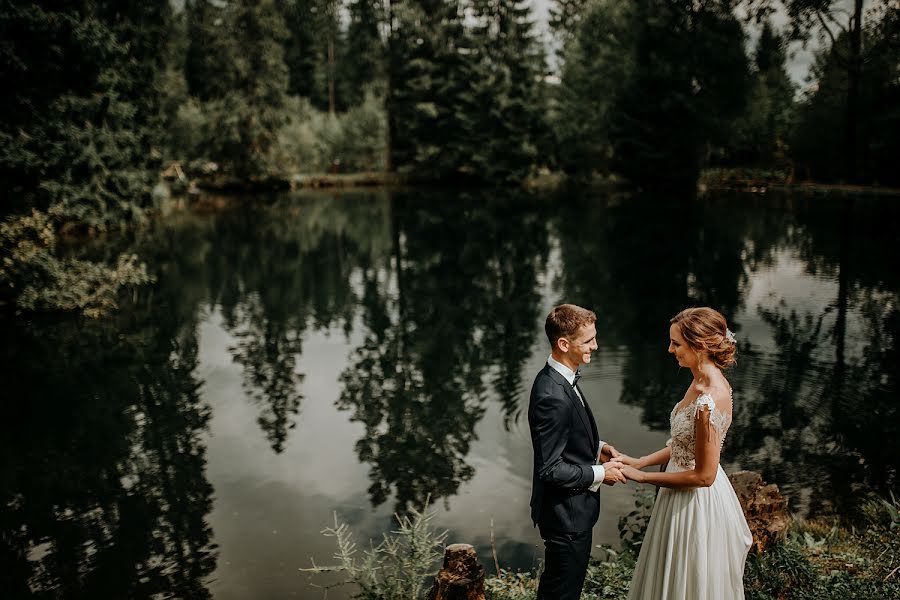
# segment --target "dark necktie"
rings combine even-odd
[[[576,371],[574,377],[573,384],[572,382],[573,387],[575,387],[582,376],[580,372],[581,371]]]

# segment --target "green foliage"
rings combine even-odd
[[[338,103],[344,107],[353,107],[362,104],[366,99],[366,91],[374,86],[382,86],[384,81],[386,53],[379,31],[379,25],[383,20],[383,4],[378,0],[349,0],[348,14],[349,20],[344,43],[338,60],[336,77]]]
[[[537,142],[544,134],[545,124],[543,120],[545,109],[540,87],[544,65],[544,57],[533,29],[530,5],[518,0],[476,0],[473,4],[475,19],[473,35],[478,41],[481,58],[477,113],[473,116],[478,123],[473,141],[474,159],[473,167],[481,178],[494,183],[516,183],[525,178],[537,160]]]
[[[61,258],[56,254],[57,238],[52,217],[35,209],[31,214],[9,218],[0,225],[0,254],[3,258],[0,264],[0,304],[9,304],[18,311],[78,311],[89,317],[98,317],[117,307],[117,300],[121,291],[129,287],[142,285],[150,281],[145,265],[137,261],[137,257],[131,253],[118,255],[115,266],[74,258]]]
[[[390,41],[389,65],[391,78],[388,108],[393,124],[391,134],[393,165],[414,177],[429,180],[474,180],[501,183],[521,181],[528,173],[537,156],[536,139],[542,131],[540,81],[543,63],[530,20],[530,7],[513,0],[480,1],[467,5],[455,0],[409,2],[395,9],[397,24]],[[467,6],[471,8],[471,19],[462,19]]]
[[[716,162],[762,167],[784,166],[786,162],[787,146],[792,124],[794,87],[787,73],[786,41],[773,30],[770,23],[766,20],[755,49],[754,64],[745,111],[735,122],[732,134],[724,144],[720,156],[716,157]]]
[[[625,2],[597,2],[590,5],[574,40],[568,48],[555,108],[551,121],[556,140],[555,147],[557,160],[560,167],[569,174],[588,175],[595,171],[608,172],[611,153],[610,125],[616,90],[620,89],[634,70],[634,48],[631,36],[631,7]],[[597,90],[606,90],[601,95]]]
[[[785,541],[772,547],[761,555],[750,554],[746,563],[744,575],[745,594],[748,600],[838,600],[900,597],[900,537],[895,534],[900,525],[900,503],[892,496],[890,500],[874,497],[864,500],[861,505],[862,522],[841,527],[827,523],[810,523],[794,525]],[[626,600],[635,562],[645,528],[647,509],[652,506],[652,491],[649,496],[638,492],[635,502],[637,510],[620,519],[620,532],[624,549],[621,555],[607,548],[605,560],[593,562],[589,565],[582,599]],[[538,576],[503,571],[500,576],[486,580],[486,590],[491,600],[532,600],[535,596]]]
[[[746,94],[747,66],[741,27],[727,2],[693,3],[691,7],[669,0],[636,3],[597,2],[588,9],[565,63],[556,122],[559,133],[559,164],[570,173],[616,172],[641,186],[695,185],[710,144],[721,143],[730,122],[740,112]]]
[[[171,18],[168,0],[157,0],[125,6],[99,0],[49,7],[29,2],[7,0],[0,12],[0,27],[7,42],[0,49],[3,89],[16,91],[4,95],[0,107],[0,178],[5,188],[45,209],[49,208],[58,219],[81,221],[97,228],[138,220],[148,200],[153,168],[158,164],[161,127],[159,78],[167,55],[166,41]]]
[[[349,582],[360,588],[355,597],[370,600],[417,600],[425,597],[427,579],[434,575],[436,563],[441,557],[447,532],[435,532],[430,524],[434,514],[413,509],[410,516],[396,516],[399,529],[384,535],[381,543],[363,552],[362,560],[357,560],[357,546],[347,525],[339,522],[335,514],[335,526],[324,529],[322,534],[336,538],[338,549],[335,555],[339,565],[333,567],[315,567],[306,571],[318,572],[338,570],[347,574]]]
[[[287,97],[288,73],[284,60],[283,42],[287,36],[282,15],[276,8],[273,0],[237,0],[228,15],[231,38],[239,53],[235,55],[232,63],[235,73],[234,87],[220,97],[209,101],[205,108],[209,115],[211,126],[206,137],[210,157],[238,176],[247,178],[266,174],[271,168],[271,152],[278,130],[285,121],[284,105]]]
[[[656,494],[654,489],[642,487],[635,491],[635,509],[620,518],[618,522],[619,537],[624,551],[637,555],[640,550],[656,498]]]
[[[896,49],[900,39],[900,10],[886,9],[878,19],[872,19],[861,34],[868,54],[860,69],[858,107],[854,114],[857,130],[857,177],[867,180],[896,185],[900,180],[892,158],[900,152],[900,65],[896,59]],[[849,117],[847,91],[850,82],[845,57],[850,39],[843,33],[833,45],[818,52],[810,73],[816,84],[807,93],[798,107],[797,122],[791,140],[795,163],[803,176],[822,181],[841,180],[847,176],[846,122]]]
[[[623,86],[612,90],[616,96],[609,126],[613,152],[611,168],[637,185],[694,187],[705,160],[708,144],[720,142],[732,119],[740,113],[746,95],[747,69],[741,26],[731,12],[731,4],[727,2],[694,3],[687,11],[679,1],[656,0],[638,4],[633,13],[635,68]]]

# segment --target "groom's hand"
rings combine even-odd
[[[608,462],[613,459],[617,458],[621,455],[612,445],[608,444],[604,444],[599,454],[599,462],[602,464]]]
[[[624,466],[617,463],[604,464],[604,474],[603,484],[611,486],[617,483],[624,483],[628,481],[620,469]]]

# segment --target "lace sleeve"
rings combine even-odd
[[[695,418],[699,419],[702,409],[707,408],[710,412],[710,423],[723,442],[725,434],[730,423],[729,415],[719,410],[715,402],[709,393],[703,393],[697,399],[694,404],[695,410]]]

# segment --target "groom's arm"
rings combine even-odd
[[[581,465],[568,462],[562,458],[562,453],[568,442],[571,427],[567,404],[555,397],[545,395],[535,398],[532,411],[532,426],[537,475],[540,480],[547,484],[568,489],[587,487],[595,482],[597,469],[601,471],[599,478],[602,482],[604,468],[600,465]]]

